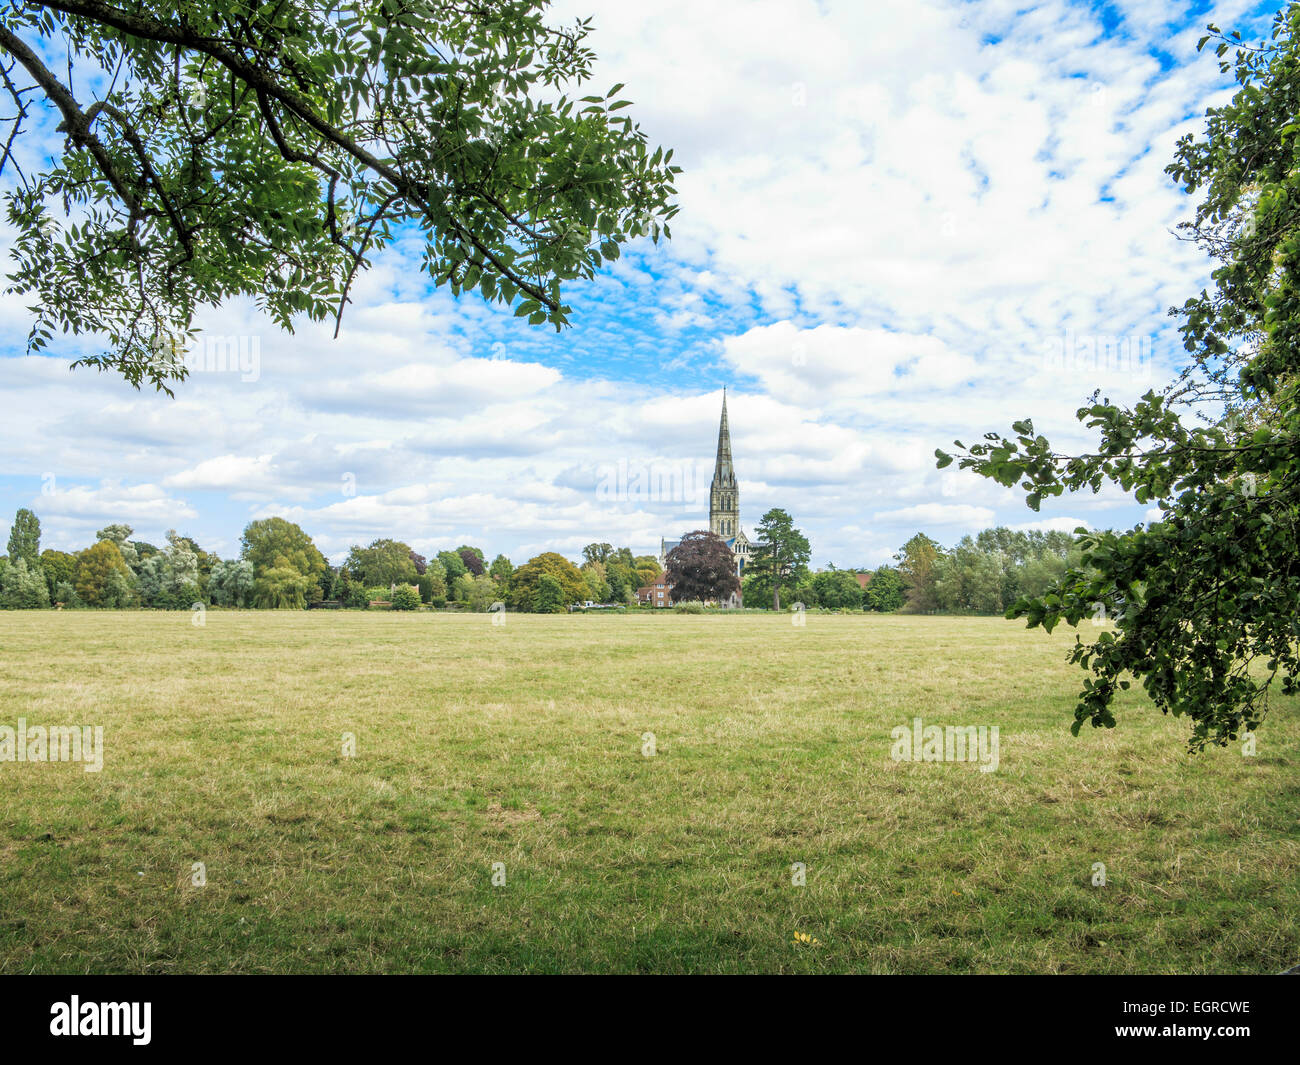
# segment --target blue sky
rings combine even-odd
[[[636,245],[595,281],[569,288],[574,327],[530,329],[505,311],[429,288],[412,245],[390,248],[358,288],[340,339],[313,325],[287,337],[245,305],[208,309],[199,320],[209,337],[241,337],[256,372],[195,373],[172,400],[69,365],[78,343],[26,357],[27,313],[18,299],[0,297],[0,382],[7,412],[0,440],[0,515],[28,505],[43,519],[43,545],[74,550],[116,520],[156,543],[173,527],[229,557],[247,521],[278,513],[301,523],[332,559],[377,536],[398,536],[426,553],[468,542],[521,561],[544,549],[575,555],[591,540],[631,545],[639,554],[704,522],[721,390],[727,384],[743,523],[750,530],[767,507],[783,506],[811,536],[815,565],[880,564],[918,529],[947,544],[988,524],[1128,527],[1147,513],[1115,491],[1051,501],[1036,516],[1012,493],[955,470],[934,470],[933,450],[1027,417],[1065,448],[1086,444],[1072,413],[1095,388],[1122,401],[1164,384],[1181,353],[1166,310],[1205,284],[1208,264],[1170,232],[1191,206],[1162,173],[1174,145],[1231,86],[1194,46],[1207,20],[1257,33],[1272,9],[1249,4],[756,2],[632,4],[563,0],[555,18],[594,14],[598,88],[623,80],[645,130],[686,168],[672,242]]]

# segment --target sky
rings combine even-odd
[[[94,339],[61,339],[38,357],[24,354],[30,316],[20,298],[0,295],[0,531],[19,506],[41,517],[44,547],[79,550],[105,525],[122,521],[156,544],[173,528],[230,558],[248,521],[278,514],[300,524],[334,563],[377,536],[403,539],[425,555],[468,542],[520,562],[549,549],[574,558],[593,540],[657,554],[660,539],[705,526],[723,387],[727,396],[743,528],[750,534],[766,509],[783,507],[811,539],[813,567],[879,566],[918,530],[946,545],[988,526],[1127,528],[1151,515],[1116,489],[1063,497],[1030,512],[1021,495],[953,467],[937,471],[933,451],[1027,418],[1065,452],[1089,441],[1073,415],[1095,390],[1124,403],[1170,380],[1183,354],[1169,310],[1205,286],[1210,264],[1173,231],[1194,206],[1163,172],[1181,135],[1201,132],[1205,108],[1228,100],[1232,82],[1194,48],[1208,21],[1257,36],[1273,9],[1249,3],[891,2],[561,0],[554,21],[594,15],[595,89],[621,83],[651,141],[676,150],[680,210],[669,242],[637,242],[593,281],[568,287],[574,325],[558,335],[469,296],[456,300],[419,273],[416,241],[386,249],[358,285],[338,340],[331,325],[305,324],[290,336],[241,302],[203,311],[198,322],[215,344],[242,344],[243,368],[195,372],[170,398],[70,364]]]

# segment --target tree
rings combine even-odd
[[[129,539],[134,531],[130,525],[114,523],[96,532],[96,542],[109,541],[115,544],[123,560],[134,575],[141,560],[141,553],[138,546]],[[150,545],[140,545],[147,549],[144,553],[145,558],[157,550]]]
[[[192,537],[175,535],[169,532],[169,543],[173,551],[189,551],[194,555],[197,574],[197,583],[201,599],[207,595],[207,589],[212,569],[220,560],[218,556],[203,549],[198,544]]]
[[[311,591],[319,588],[310,575],[303,573],[291,565],[277,565],[263,571],[255,578],[252,596],[254,606],[265,609],[304,609]]]
[[[425,576],[428,580],[429,594],[429,602],[435,607],[442,607],[446,605],[448,593],[448,585],[446,571],[442,563],[438,558],[433,558],[427,565]]]
[[[670,597],[674,603],[690,601],[723,601],[740,592],[741,586],[735,571],[736,564],[731,550],[721,537],[709,530],[697,530],[686,534],[667,556],[666,578],[670,586]]]
[[[560,581],[550,573],[543,573],[539,576],[532,602],[534,611],[538,613],[554,613],[563,612],[565,605],[565,593]]]
[[[614,553],[614,549],[610,543],[592,543],[585,546],[582,550],[584,562],[606,564]]]
[[[110,540],[119,546],[119,551],[123,544],[127,542],[133,533],[133,528],[125,524],[112,524],[96,532],[96,542],[104,540]]]
[[[392,591],[391,610],[409,611],[418,610],[421,602],[420,595],[415,587],[405,584],[400,584]]]
[[[330,573],[329,565],[306,533],[297,525],[278,516],[251,522],[245,529],[241,541],[241,556],[253,565],[255,576],[254,601],[257,606],[287,607],[293,605],[299,607],[323,598],[321,583]],[[291,579],[291,573],[304,578],[304,583]]]
[[[197,553],[189,547],[193,541],[179,536],[173,529],[167,532],[168,548],[142,560],[136,570],[138,594],[144,606],[166,609],[186,609],[201,598]]]
[[[516,569],[512,577],[508,601],[513,608],[522,611],[539,611],[539,587],[542,576],[548,576],[559,586],[560,608],[583,601],[586,593],[586,585],[581,573],[569,560],[554,552],[547,552],[533,558]],[[545,601],[550,609],[551,586],[548,582]]]
[[[162,388],[185,371],[173,356],[175,341],[191,333],[195,309],[241,295],[255,301],[286,331],[296,316],[340,319],[354,277],[373,253],[408,231],[422,234],[421,260],[433,283],[512,306],[532,324],[569,322],[561,284],[590,277],[630,239],[667,234],[677,169],[625,114],[620,85],[575,101],[563,91],[587,81],[595,57],[586,44],[591,20],[563,28],[546,25],[540,2],[339,5],[321,0],[113,3],[100,0],[62,0],[8,6],[0,23],[0,47],[10,60],[4,86],[12,100],[3,157],[40,106],[55,114],[66,137],[47,168],[7,194],[10,224],[15,227],[13,288],[35,306],[29,346],[39,350],[57,331],[107,336],[110,350],[80,360]],[[63,204],[66,222],[50,213],[50,203]]]
[[[514,568],[509,558],[502,554],[498,554],[492,563],[488,571],[491,578],[503,589],[507,586]]]
[[[887,565],[883,565],[875,570],[863,594],[864,606],[874,611],[883,612],[897,611],[904,603],[903,582],[898,570]]]
[[[25,560],[30,570],[40,571],[40,521],[33,512],[25,508],[21,508],[17,511],[8,541],[7,552],[10,561]]]
[[[773,598],[773,610],[780,610],[780,589],[798,585],[807,575],[807,565],[811,552],[808,540],[793,524],[792,517],[782,509],[774,508],[764,514],[756,530],[757,542],[751,552],[749,566],[757,580],[770,588]]]
[[[389,586],[395,584],[414,584],[420,573],[412,557],[414,553],[408,544],[390,539],[376,539],[367,547],[353,546],[344,565],[352,579],[357,580],[368,586]]]
[[[488,611],[492,603],[499,599],[499,589],[493,580],[485,573],[471,578],[467,577],[461,579],[467,582],[463,598],[470,610],[477,612],[484,612]]]
[[[1003,554],[981,550],[970,536],[965,536],[951,551],[940,555],[933,566],[933,584],[935,601],[938,609],[946,613],[998,614],[1003,610],[1002,588],[1003,584]]]
[[[614,549],[608,544],[596,544],[584,549],[584,557],[588,549],[594,549],[594,556],[599,560],[602,555],[606,581],[610,588],[610,600],[625,604],[634,600],[637,589],[651,582],[644,579],[646,575],[646,567],[639,566],[630,549],[626,547]],[[659,566],[655,565],[655,577],[659,576]]]
[[[663,570],[657,559],[652,556],[636,556],[634,564],[638,588],[654,583],[663,574]]]
[[[436,557],[443,567],[447,581],[452,583],[457,578],[466,574],[468,569],[457,551],[441,551]]]
[[[213,567],[208,584],[211,601],[218,606],[239,608],[248,606],[252,599],[255,582],[254,566],[246,559],[220,561]]]
[[[38,609],[50,606],[50,594],[45,578],[39,566],[29,567],[27,559],[21,555],[10,559],[0,572],[0,609]]]
[[[608,601],[610,596],[610,587],[606,578],[604,565],[598,562],[586,562],[580,569],[587,587],[586,598],[596,603],[604,603]]]
[[[940,545],[924,534],[919,532],[908,540],[894,557],[903,583],[906,611],[910,613],[929,613],[939,609],[935,586],[935,566],[942,552]]]
[[[483,553],[480,549],[466,545],[457,548],[457,553],[469,574],[476,577],[485,573],[486,569]]]
[[[1094,396],[1076,414],[1100,439],[1085,454],[1058,454],[1027,418],[971,447],[956,442],[961,466],[1008,487],[1019,486],[1032,510],[1046,497],[1112,483],[1161,516],[1124,533],[1079,531],[1080,559],[1045,594],[1022,597],[1006,613],[1047,629],[1096,619],[1095,639],[1078,638],[1069,658],[1087,671],[1071,728],[1115,726],[1114,697],[1137,677],[1159,710],[1191,719],[1190,748],[1223,744],[1262,724],[1275,683],[1287,695],[1300,691],[1300,653],[1295,620],[1300,614],[1300,262],[1300,171],[1294,163],[1299,131],[1294,118],[1300,93],[1300,5],[1291,4],[1276,16],[1271,39],[1251,48],[1211,26],[1200,47],[1213,41],[1222,72],[1233,71],[1241,88],[1228,104],[1207,111],[1205,138],[1183,137],[1166,172],[1199,200],[1185,232],[1219,262],[1212,287],[1175,310],[1191,362],[1162,395],[1149,390],[1131,409]],[[946,467],[955,458],[939,449],[938,464]],[[1203,415],[1202,425],[1184,416]]]
[[[133,589],[134,576],[124,560],[117,543],[110,539],[103,539],[79,554],[75,585],[76,594],[87,606],[120,607],[129,605],[134,596]]]
[[[75,556],[66,552],[48,549],[40,553],[40,563],[53,601],[59,601],[57,590],[59,584],[66,583],[70,585],[75,582],[77,560]]]
[[[863,602],[862,588],[853,572],[832,569],[818,573],[811,579],[818,605],[831,609],[860,608]]]

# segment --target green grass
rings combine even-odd
[[[1249,759],[1236,747],[1187,756],[1185,722],[1162,717],[1135,692],[1125,696],[1118,729],[1068,734],[1080,672],[1063,661],[1072,633],[1048,636],[1002,620],[810,615],[804,628],[768,616],[515,616],[496,628],[485,615],[211,612],[200,629],[186,613],[0,612],[0,723],[103,725],[106,767],[96,775],[74,765],[0,763],[0,972],[698,971],[703,972],[1275,972],[1300,961],[1300,721],[1294,701],[1278,701]],[[892,762],[890,730],[920,715],[928,724],[999,725],[1001,766],[992,774],[968,764]],[[207,887],[190,885],[191,863],[206,863]],[[1090,886],[1092,863],[1105,862],[1108,885]],[[807,864],[807,886],[791,886],[793,862]],[[505,862],[506,886],[491,886],[491,863]],[[342,733],[356,734],[357,757],[342,757]],[[642,757],[642,733],[655,733],[658,754]],[[820,942],[795,946],[796,930]]]

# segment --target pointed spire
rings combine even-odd
[[[718,439],[717,456],[715,466],[714,482],[728,481],[734,478],[726,401],[726,389],[724,385],[724,391]]]

